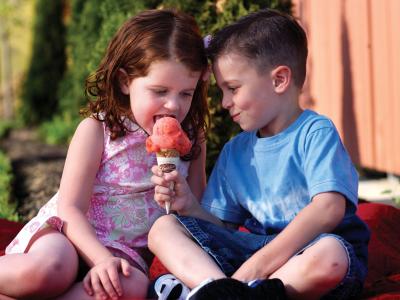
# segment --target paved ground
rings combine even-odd
[[[0,140],[0,149],[6,153],[10,159],[12,164],[14,175],[14,181],[12,189],[12,200],[18,202],[18,211],[22,221],[27,221],[35,215],[41,206],[51,198],[57,192],[64,164],[67,148],[66,146],[55,146],[47,145],[39,141],[35,131],[31,129],[19,129],[11,131],[7,138]]]
[[[386,178],[376,179],[370,179],[360,180],[359,187],[359,198],[369,201],[374,202],[383,203],[395,206],[400,207],[399,201],[395,202],[394,199],[400,199],[400,182],[398,178],[390,176]]]

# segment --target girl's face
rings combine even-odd
[[[156,120],[164,116],[170,116],[175,118],[181,123],[186,116],[189,110],[197,83],[200,78],[201,72],[192,72],[181,63],[171,59],[169,60],[156,61],[151,64],[147,75],[143,77],[134,78],[128,85],[121,84],[122,92],[129,95],[131,108],[134,118],[138,125],[144,129],[148,134],[152,133],[153,126]]]

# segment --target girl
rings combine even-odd
[[[208,113],[206,101],[206,91],[207,59],[199,30],[193,18],[183,13],[172,10],[152,10],[143,12],[127,21],[114,36],[98,69],[86,82],[86,95],[93,100],[85,111],[88,117],[81,122],[72,139],[66,160],[59,191],[22,230],[7,248],[7,255],[0,258],[0,294],[17,298],[41,298],[58,296],[68,290],[61,298],[66,299],[144,298],[146,294],[148,283],[147,271],[151,257],[147,248],[147,235],[152,223],[165,212],[154,201],[154,186],[151,182],[151,167],[156,164],[156,158],[145,151],[145,141],[157,119],[164,116],[172,116],[179,121],[193,143],[191,152],[183,158],[179,170],[185,174],[192,189],[200,197],[205,186],[205,150],[204,135]],[[82,271],[82,266],[89,270],[83,280],[71,286],[77,279],[78,268]]]

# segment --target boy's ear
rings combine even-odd
[[[272,70],[271,75],[273,87],[276,93],[281,93],[285,92],[288,88],[291,82],[291,78],[292,74],[291,73],[291,69],[287,66],[282,65],[284,66],[279,66]]]
[[[126,95],[129,95],[129,77],[127,73],[123,68],[119,68],[118,71],[118,75],[117,73],[120,88],[122,93]]]

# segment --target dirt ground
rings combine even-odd
[[[47,145],[39,141],[35,129],[18,129],[12,130],[8,136],[0,140],[0,149],[7,154],[11,161],[13,170],[14,179],[12,189],[12,200],[18,203],[17,209],[23,223],[34,217],[43,204],[47,202],[58,190],[67,150],[67,146],[55,146]]]

